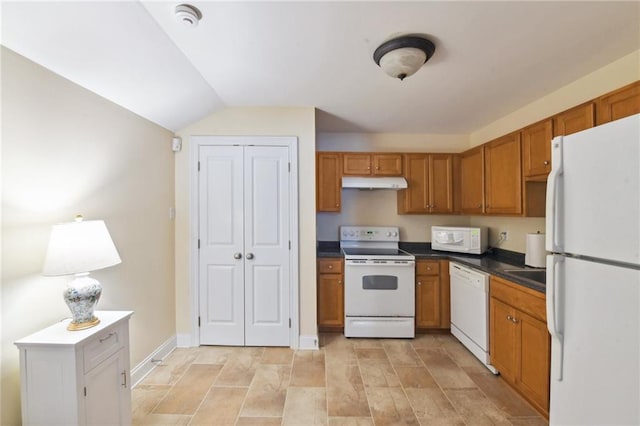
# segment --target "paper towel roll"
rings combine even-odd
[[[542,268],[546,266],[545,234],[539,233],[528,233],[526,239],[526,243],[525,264],[529,266]]]

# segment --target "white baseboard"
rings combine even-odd
[[[319,340],[317,335],[301,335],[299,339],[299,350],[319,350]]]
[[[162,360],[176,348],[176,336],[173,336],[166,341],[161,345],[140,363],[131,370],[131,381],[134,387],[138,385],[157,365],[151,360]]]
[[[178,334],[177,335],[177,347],[182,348],[183,348],[193,347],[198,346],[193,344],[191,334],[187,333],[180,333]]]

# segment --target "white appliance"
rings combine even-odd
[[[396,190],[405,189],[408,187],[408,183],[404,177],[342,177],[342,188],[369,189],[367,190],[380,189],[387,189]]]
[[[547,321],[551,337],[550,425],[640,425],[640,115],[635,115],[571,135],[552,139],[552,169],[547,182],[546,249],[553,253],[547,256]]]
[[[431,231],[432,236],[431,243],[432,249],[445,251],[475,254],[483,254],[488,248],[488,231],[487,227],[466,227],[444,226],[432,226]]]
[[[493,373],[497,375],[497,370],[489,362],[489,275],[454,262],[450,262],[449,267],[450,271],[451,332],[457,339]]]
[[[349,337],[413,338],[415,334],[415,257],[398,248],[399,236],[399,228],[393,227],[341,226],[340,231],[340,245],[345,258],[345,287],[344,291],[345,321],[344,335]]]

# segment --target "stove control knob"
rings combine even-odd
[[[387,237],[391,237],[392,236],[392,232],[387,232],[386,235]]]

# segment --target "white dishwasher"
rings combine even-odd
[[[450,262],[451,310],[451,333],[479,359],[492,373],[497,374],[497,370],[489,364],[489,275],[454,262]]]

